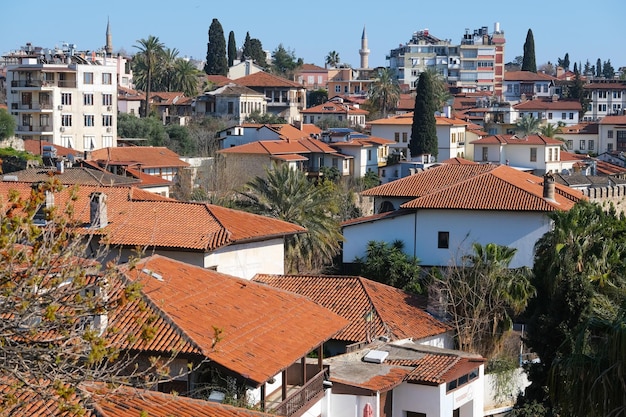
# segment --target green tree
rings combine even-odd
[[[307,106],[310,107],[314,107],[314,106],[322,104],[328,101],[328,91],[324,89],[317,89],[319,90],[311,91],[308,93],[307,102]]]
[[[580,119],[584,115],[591,102],[591,98],[586,94],[584,86],[585,84],[580,75],[581,74],[575,73],[574,83],[570,85],[566,88],[566,94],[569,98],[576,99],[581,103],[581,109],[579,113]]]
[[[436,130],[436,118],[435,120],[436,105],[430,72],[421,72],[416,90],[416,94],[412,125],[411,136],[409,147],[412,158],[426,154],[430,154],[436,157],[438,153],[438,140]]]
[[[342,237],[338,220],[336,216],[339,210],[332,186],[316,185],[309,181],[305,173],[290,168],[288,164],[273,165],[266,172],[266,177],[257,177],[248,183],[242,192],[242,196],[247,197],[248,208],[257,213],[294,223],[306,228],[307,232],[287,238],[285,256],[287,273],[305,273],[318,272],[332,263],[334,257],[339,253]]]
[[[230,31],[229,35],[227,52],[228,56],[228,66],[231,67],[233,66],[234,62],[237,58],[237,48],[236,44],[234,31]]]
[[[556,125],[551,123],[547,123],[546,125],[542,126],[539,130],[542,136],[553,138],[554,138],[556,134],[561,133],[562,133],[562,130],[560,125]]]
[[[15,131],[16,126],[16,122],[14,118],[6,109],[0,108],[0,140],[4,140],[13,136]]]
[[[226,43],[222,26],[218,19],[214,18],[213,19],[208,31],[209,41],[207,44],[207,50],[206,61],[204,69],[205,73],[211,75],[222,75],[226,76],[228,73],[228,63],[226,53]]]
[[[265,52],[263,49],[261,41],[255,38],[250,38],[249,32],[247,32],[242,51],[242,59],[250,59],[258,65],[264,68],[268,66]]]
[[[169,139],[164,127],[162,123],[159,119],[154,117],[140,118],[124,113],[120,113],[118,116],[118,136],[122,138],[137,138],[148,139],[147,145],[158,146],[165,146]]]
[[[569,70],[570,62],[568,53],[566,53],[563,59],[559,58],[558,57],[557,64],[558,66],[562,67],[565,71]]]
[[[272,54],[272,70],[274,74],[290,79],[293,79],[294,71],[304,63],[301,58],[296,59],[295,55],[295,51],[286,49],[281,42]]]
[[[537,69],[535,53],[534,37],[531,29],[528,29],[526,39],[523,48],[523,59],[521,71],[537,72]]]
[[[172,91],[181,91],[188,97],[193,98],[197,96],[199,91],[199,83],[201,71],[198,70],[190,61],[183,59],[177,59],[174,66],[174,76],[172,82]]]
[[[340,61],[339,53],[333,50],[329,52],[325,59],[325,63],[326,65],[331,67],[332,68],[336,68]]]
[[[197,151],[191,139],[189,131],[187,127],[173,124],[166,126],[166,130],[169,140],[168,150],[169,149],[182,156],[195,156]]]
[[[151,35],[146,39],[141,39],[137,41],[139,45],[134,45],[139,51],[136,57],[139,60],[138,65],[145,70],[145,97],[141,115],[146,118],[150,113],[150,97],[152,89],[152,78],[163,54],[164,46],[157,37]]]
[[[596,63],[595,70],[596,70],[595,75],[597,78],[601,78],[602,76],[602,62],[600,58],[598,58]]]
[[[609,58],[609,60],[605,61],[602,67],[602,76],[607,79],[613,79],[615,75],[615,71],[611,63]]]
[[[372,84],[369,91],[369,100],[375,108],[382,112],[383,117],[387,117],[388,111],[396,107],[400,98],[400,89],[399,84],[393,69],[389,68],[385,68],[383,69],[379,69],[375,80]]]
[[[593,75],[593,72],[592,67],[589,61],[590,60],[587,60],[584,67],[583,72],[584,75],[587,76]]]
[[[176,74],[175,68],[179,52],[176,48],[171,49],[164,46],[163,52],[158,63],[155,73],[155,90],[160,91],[174,91],[173,85]]]
[[[246,122],[252,123],[269,124],[283,124],[287,121],[282,117],[272,113],[263,113],[263,114],[258,111],[251,112],[246,118]]]
[[[530,114],[528,114],[519,119],[518,120],[515,125],[516,134],[523,137],[536,134],[540,129],[540,125],[541,121],[535,118]]]
[[[418,293],[422,293],[422,286],[420,282],[420,271],[419,260],[404,253],[404,242],[397,240],[391,243],[381,241],[369,241],[367,245],[366,254],[364,258],[359,258],[355,259],[355,263],[359,265],[359,274],[364,277],[398,288],[408,291]]]
[[[443,301],[443,308],[455,330],[460,349],[480,354],[487,358],[491,358],[500,353],[504,337],[512,327],[512,316],[522,312],[535,291],[530,281],[530,275],[527,269],[510,269],[510,264],[517,249],[491,243],[484,245],[475,242],[473,246],[473,253],[463,256],[460,263],[444,269],[433,274],[434,288]]]
[[[541,360],[529,365],[527,371],[531,384],[526,390],[522,403],[538,402],[551,412],[559,412],[559,404],[551,401],[555,393],[550,390],[550,374],[554,372],[553,366],[575,357],[581,326],[593,318],[612,321],[619,317],[620,307],[624,302],[625,275],[626,221],[622,215],[618,216],[612,208],[606,211],[599,204],[581,201],[568,211],[553,212],[549,216],[553,223],[552,229],[536,242],[532,281],[537,291],[536,295],[529,303],[526,315],[528,324],[525,343]]]

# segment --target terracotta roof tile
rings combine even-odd
[[[281,87],[296,88],[300,89],[305,87],[287,79],[261,71],[234,80],[235,83],[241,85],[252,88],[259,87]]]
[[[182,160],[181,161],[179,155],[165,147],[117,147],[103,148],[92,151],[91,159],[118,165],[140,165],[144,168],[169,167],[186,167],[190,165]]]
[[[471,142],[473,144],[495,144],[518,145],[561,145],[564,143],[557,139],[541,135],[529,135],[524,137],[515,135],[490,135]]]
[[[527,100],[517,104],[512,107],[518,110],[523,110],[527,111],[532,110],[552,111],[561,110],[566,111],[568,110],[577,112],[581,110],[581,105],[579,101],[575,100],[559,100],[555,101],[549,100],[538,100]]]
[[[447,159],[443,161],[440,162],[443,164],[460,164],[473,165],[478,163],[473,161],[458,157],[454,157],[454,158]]]
[[[619,116],[606,116],[600,120],[599,124],[606,125],[610,124],[617,125],[626,125],[626,115],[621,115]]]
[[[556,80],[556,78],[546,74],[542,73],[537,73],[529,71],[506,71],[504,75],[504,80],[507,81],[552,81]]]
[[[131,281],[141,282],[143,295],[149,300],[153,309],[159,309],[159,317],[166,317],[178,334],[164,345],[179,341],[178,336],[199,349],[203,356],[259,385],[283,370],[324,342],[330,339],[347,325],[347,320],[314,303],[305,297],[257,283],[154,255],[139,261],[133,270],[121,267]],[[215,346],[213,326],[222,330],[220,341]],[[126,333],[126,328],[121,328],[120,333]]]
[[[63,184],[68,185],[77,184],[81,185],[122,186],[139,186],[140,181],[134,178],[116,175],[104,170],[79,167],[64,168],[62,173],[55,168],[51,167],[43,167],[41,168],[31,168],[19,171],[11,172],[11,176],[16,176],[20,182],[36,182],[49,180],[52,177],[56,178]]]
[[[366,380],[356,383],[353,381],[342,380],[342,379],[333,377],[331,372],[331,381],[370,390],[374,392],[382,392],[391,390],[402,383],[412,370],[409,368],[401,368],[392,366],[390,367],[380,367],[379,374],[372,377]]]
[[[420,339],[445,333],[450,329],[444,324],[425,312],[425,301],[421,298],[390,286],[357,276],[321,276],[299,275],[277,275],[257,274],[253,279],[258,282],[266,283],[274,287],[300,294],[309,298],[350,321],[349,325],[335,336],[335,339],[351,342],[358,342],[366,340],[368,331],[374,330],[376,336],[382,335],[397,339],[413,338]],[[364,318],[373,309],[372,320],[368,323]]]

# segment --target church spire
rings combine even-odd
[[[368,59],[370,51],[368,48],[368,41],[365,26],[364,26],[361,39],[361,48],[359,51],[359,53],[361,57],[360,68],[361,68],[365,69],[369,67]]]
[[[112,37],[110,29],[110,23],[108,18],[107,18],[106,39],[105,51],[108,56],[112,55],[113,52]]]

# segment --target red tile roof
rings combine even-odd
[[[234,83],[252,88],[259,87],[284,87],[301,89],[303,86],[297,83],[284,78],[261,71],[234,80]]]
[[[504,75],[504,81],[523,81],[521,82],[529,81],[555,81],[556,77],[551,76],[544,73],[539,72],[537,73],[529,71],[506,71]]]
[[[293,154],[306,155],[312,153],[320,153],[333,154],[337,151],[320,140],[309,138],[304,138],[296,141],[288,140],[260,141],[254,142],[220,150],[218,153],[225,154],[263,154],[276,156],[279,155]]]
[[[428,354],[418,362],[413,370],[409,373],[405,379],[407,382],[424,384],[429,385],[438,385],[452,381],[462,376],[479,367],[485,361],[481,358],[469,358],[452,355],[434,354]]]
[[[222,86],[232,82],[232,80],[225,76],[221,75],[207,75],[206,78],[207,81],[217,86]]]
[[[581,103],[577,100],[559,100],[555,101],[549,100],[541,100],[537,99],[535,100],[527,100],[519,103],[513,106],[515,109],[527,111],[532,110],[551,111],[575,111],[577,112],[581,110]]]
[[[120,268],[130,280],[142,283],[142,295],[149,301],[149,306],[175,330],[167,336],[157,331],[146,350],[165,350],[159,346],[168,347],[183,341],[197,353],[242,376],[257,386],[273,377],[335,335],[348,324],[347,320],[316,304],[305,297],[268,286],[154,255],[139,261],[134,269],[127,267]],[[119,329],[118,334],[127,335],[136,330],[136,312],[128,311],[128,319],[117,318],[113,324]],[[215,344],[213,327],[221,329],[221,339]],[[128,323],[130,327],[125,327],[122,323]]]
[[[619,116],[606,116],[600,120],[599,124],[606,125],[610,124],[615,125],[626,125],[626,115],[621,115]]]
[[[223,246],[244,242],[262,240],[304,232],[305,228],[280,220],[209,204],[182,202],[170,199],[136,188],[82,186],[78,188],[78,199],[74,202],[77,219],[85,224],[89,224],[89,197],[92,192],[98,191],[107,195],[107,208],[108,226],[102,229],[85,228],[84,232],[92,232],[106,236],[107,242],[113,245],[171,248],[209,252]],[[4,199],[10,190],[14,188],[26,196],[30,191],[30,184],[8,182],[0,182],[0,198]],[[63,208],[70,197],[70,187],[59,193],[55,193],[55,204]]]
[[[303,114],[338,114],[351,115],[364,114],[366,115],[370,113],[365,110],[361,109],[345,103],[340,103],[332,101],[328,101],[324,103],[310,108],[308,108],[300,111]]]
[[[368,124],[373,125],[412,125],[413,119],[413,112],[409,112],[403,114],[381,119],[376,120],[368,122]],[[452,125],[457,126],[468,125],[469,123],[463,120],[456,118],[450,118],[443,116],[435,116],[436,124],[438,126],[450,126]]]
[[[584,134],[598,134],[598,123],[588,123],[584,122],[576,125],[568,126],[564,126],[560,127],[561,132],[567,134],[577,133]]]
[[[458,157],[454,157],[454,158],[447,159],[443,161],[441,161],[441,163],[446,164],[458,164],[473,165],[478,163],[473,161]]]
[[[91,158],[93,160],[114,165],[139,165],[143,168],[176,167],[187,167],[189,164],[181,160],[179,155],[165,147],[139,146],[131,146],[127,147],[115,147],[103,148],[92,151]]]
[[[71,155],[75,156],[82,157],[84,153],[71,148],[67,148],[47,141],[42,141],[30,139],[26,139],[24,142],[24,150],[31,153],[35,155],[41,155],[43,146],[54,146],[56,149],[58,157]]]
[[[366,341],[368,332],[374,330],[375,336],[383,335],[395,339],[413,338],[418,339],[439,335],[448,331],[449,327],[425,312],[425,301],[421,298],[393,287],[358,276],[321,276],[299,275],[279,275],[257,274],[252,280],[265,283],[274,287],[300,294],[309,298],[350,321],[350,325],[336,335],[335,339],[351,342]],[[366,322],[364,318],[372,310],[371,321]]]
[[[515,135],[490,135],[471,142],[474,145],[479,144],[483,145],[488,144],[515,145],[556,145],[560,146],[564,143],[557,139],[541,135],[529,135],[524,137]]]

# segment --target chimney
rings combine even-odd
[[[555,180],[552,174],[548,172],[544,175],[543,192],[543,198],[550,201],[555,202]]]
[[[107,198],[106,194],[99,192],[95,192],[90,195],[90,217],[89,226],[93,228],[102,228],[106,227],[108,223],[107,214]]]
[[[560,97],[556,94],[553,94],[552,97],[552,102],[557,102],[559,98]]]
[[[63,160],[57,160],[56,163],[56,173],[59,174],[63,174],[64,172],[65,165]]]

